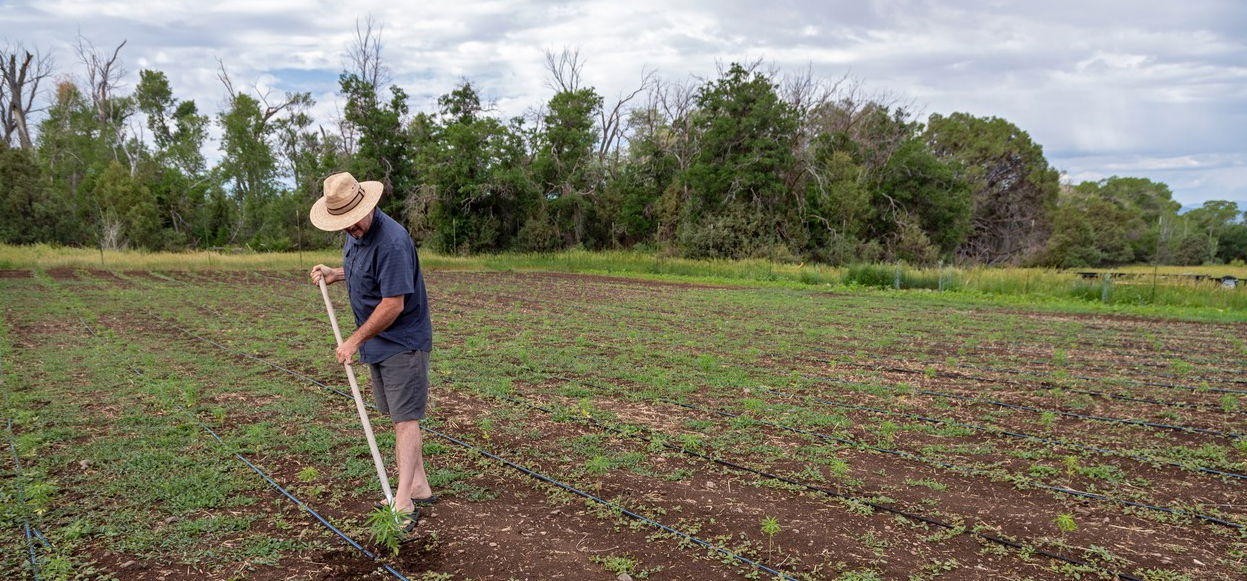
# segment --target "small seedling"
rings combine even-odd
[[[397,555],[402,538],[404,534],[400,525],[401,515],[395,510],[388,506],[382,506],[369,513],[366,523],[372,537],[373,542],[377,545],[389,549],[393,555]]]
[[[1063,461],[1066,469],[1067,476],[1073,476],[1080,468],[1079,458],[1073,455],[1069,455],[1064,457]]]
[[[305,483],[313,481],[320,477],[320,472],[314,467],[309,466],[301,470],[297,475],[298,480]]]
[[[1238,411],[1240,406],[1238,398],[1232,395],[1226,394],[1221,399],[1221,406],[1224,412],[1231,413]]]
[[[478,426],[481,431],[482,438],[486,440],[490,440],[490,434],[493,429],[493,425],[492,421],[488,418],[481,418],[478,422]]]
[[[608,471],[612,465],[610,461],[606,456],[597,455],[585,463],[585,471],[590,474],[602,474]]]
[[[766,517],[761,522],[761,532],[767,535],[768,541],[768,557],[771,553],[773,548],[773,536],[781,530],[778,520],[774,517]]]
[[[1076,522],[1071,514],[1060,514],[1055,519],[1055,523],[1058,529],[1065,533],[1074,531],[1078,529]]]

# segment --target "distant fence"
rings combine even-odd
[[[1075,273],[1083,279],[1090,279],[1109,280],[1120,279],[1124,281],[1135,280],[1143,281],[1154,280],[1159,277],[1164,277],[1170,282],[1209,283],[1218,284],[1224,288],[1239,288],[1240,279],[1232,275],[1218,276],[1204,274],[1186,273],[1173,274],[1163,273],[1117,272],[1106,271],[1102,272],[1092,271],[1083,271]]]

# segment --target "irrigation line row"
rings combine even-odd
[[[1077,443],[1059,441],[1032,435],[993,429],[969,424],[962,424],[948,420],[941,420],[897,412],[888,412],[911,416],[921,420],[949,423],[972,429],[1004,434],[1009,436],[1040,441],[1048,443],[1074,447],[1114,455],[1127,457],[1135,460],[1149,462],[1158,462],[1210,474],[1242,479],[1247,477],[1240,474],[1201,466],[1191,467],[1180,463],[1153,459],[1145,456],[1131,455],[1120,452]],[[281,367],[282,370],[331,390],[338,391],[333,388],[305,375]],[[180,327],[176,328],[196,338],[213,344],[222,348],[229,348],[194,334]],[[1108,420],[1118,420],[1115,418],[1100,418],[1067,412],[1054,412],[1070,415],[1075,417]],[[856,407],[849,404],[842,404],[820,399],[820,403],[827,403],[844,407]],[[272,365],[268,362],[242,352],[242,355],[257,361]],[[1143,422],[1143,426],[1161,427],[1168,425]],[[1173,426],[1174,429],[1201,430],[1198,428],[1188,428],[1184,426]],[[855,406],[868,411],[888,411]],[[1128,423],[1138,422],[1135,420],[1119,420]],[[951,397],[960,397],[947,394],[941,394]],[[926,395],[936,394],[939,392],[931,392]],[[284,281],[293,284],[298,284],[291,281]]]
[[[909,413],[838,402],[802,395],[820,403],[872,412],[903,416],[923,421],[954,425],[994,434],[1008,436],[1092,451],[1149,463],[1160,463],[1213,475],[1242,479],[1247,479],[1247,475],[1201,466],[1197,466],[1140,455],[1134,455],[1121,451],[1098,447],[1082,443],[1058,440],[1030,434],[1006,430],[999,428],[963,423],[948,419],[932,418]],[[558,376],[528,368],[534,372],[565,381],[578,381]],[[765,388],[760,390],[795,398],[795,395]],[[819,378],[825,380],[832,381],[826,378]],[[841,381],[848,384],[853,382]]]
[[[1058,410],[1045,409],[975,397],[924,390],[910,390],[892,386],[868,384],[861,382],[831,378],[808,374],[801,374],[802,376],[816,381],[836,383],[883,389],[894,391],[905,391],[927,396],[957,399],[1038,413],[1049,413],[1088,420],[1111,423],[1117,423],[1142,426],[1223,437],[1233,439],[1243,438],[1244,434],[1233,432],[1229,432],[1186,426],[1181,426],[1121,418],[1088,415]]]
[[[23,506],[22,515],[23,527],[31,570],[34,580],[39,581],[40,568],[34,542],[36,529],[30,525],[25,508],[26,499],[22,483],[23,471],[13,438],[12,419],[7,417],[7,437],[15,468],[15,484],[17,488],[19,503]],[[45,537],[44,542],[50,546]]]
[[[260,476],[271,486],[318,521],[329,530],[341,538],[358,551],[399,580],[408,581],[407,577],[379,558],[333,524],[308,505],[284,488],[269,475],[245,457],[238,452],[233,455]],[[181,411],[213,437],[219,443],[224,446],[228,446],[215,431],[199,420],[196,416],[179,404],[173,404]],[[91,327],[79,316],[80,320],[91,336],[100,338],[96,331]],[[133,373],[142,377],[144,372],[132,365],[128,365]]]
[[[614,511],[627,516],[696,544],[704,548],[712,550],[759,570],[789,581],[797,581],[795,578],[738,554],[651,519],[552,478],[465,442],[433,429],[422,426],[428,432],[501,463],[538,480],[591,500],[607,507]]]
[[[1167,348],[1163,350],[1168,354],[1162,355],[1121,349],[1121,341],[1114,342],[1078,340],[1072,342],[1068,336],[1062,336],[1042,328],[1027,329],[1027,333],[1033,336],[1039,336],[1057,339],[1059,341],[1070,341],[1069,347],[1079,346],[1108,349],[1113,349],[1116,355],[1149,360],[1163,360],[1167,361],[1180,360],[1189,363],[1207,363],[1206,350],[1200,351]],[[928,331],[923,335],[912,333],[898,333],[896,336],[918,338],[924,338],[936,334],[935,331]],[[1182,338],[1194,341],[1208,341],[1207,337],[1195,336],[1186,336]],[[1218,354],[1230,357],[1240,355],[1236,352],[1223,353]],[[1193,358],[1185,359],[1175,358],[1171,354],[1185,355]],[[906,318],[901,322],[913,322],[918,319]],[[898,319],[892,318],[887,320],[895,323]],[[927,324],[927,318],[920,321]],[[1225,337],[1216,337],[1222,339]]]
[[[1204,391],[1234,394],[1247,394],[1246,390],[1178,385],[1166,383],[1125,379],[1112,379],[1089,376],[1070,376],[1075,379],[1092,382],[1113,382],[1142,385],[1189,391]],[[1177,407],[1201,407],[1195,404],[1134,397],[1095,391],[1066,389],[1070,392],[1103,397],[1119,400]],[[957,367],[1021,375],[1051,376],[1051,373],[998,368],[968,364],[958,364]],[[1011,382],[1007,380],[976,377],[965,375],[945,374],[950,377],[960,377],[973,380],[1024,385],[1018,382]],[[909,369],[868,366],[862,365],[861,367],[878,370],[911,373],[919,373]],[[292,285],[301,284],[296,281],[270,275],[260,272],[255,273],[260,276]],[[816,351],[834,354],[854,354],[850,352],[814,347]],[[1243,383],[1247,380],[1208,379],[1206,381]],[[530,297],[509,296],[529,300],[541,300]],[[1044,388],[1047,389],[1060,389],[1058,386]]]
[[[814,396],[793,394],[761,387],[760,391],[791,398],[800,397],[826,405],[890,415],[895,415],[926,422],[962,427],[991,434],[1041,442],[1053,445],[1086,450],[1147,463],[1163,464],[1220,476],[1242,479],[1247,479],[1246,475],[1200,466],[1194,466],[1172,461],[1127,453],[1121,451],[1098,447],[1080,443],[1060,440],[1011,430],[965,423],[945,418],[934,418],[911,413],[833,401]]]
[[[334,525],[320,514],[284,488],[265,472],[239,453],[234,453],[234,456],[263,478],[271,486],[330,530],[345,541],[352,547],[374,562],[397,579],[407,581],[408,578],[387,563],[382,561],[370,551]],[[220,436],[182,406],[176,406],[213,437],[223,446],[228,446]]]
[[[500,296],[533,302],[542,302],[559,306],[564,306],[566,302],[558,302],[538,297],[521,295],[510,294],[502,292],[495,293]],[[634,313],[638,312],[637,308],[625,306],[612,307]],[[585,304],[591,305],[597,308],[603,308],[601,304],[584,301],[579,301]],[[901,336],[905,336],[917,338],[923,338],[923,336],[912,334],[901,334]],[[1192,351],[1171,350],[1175,352],[1190,354],[1198,354]],[[656,319],[666,322],[668,319],[660,317],[655,317]],[[1247,381],[1235,380],[1229,380],[1236,382],[1247,383]],[[1154,355],[1147,357],[1156,358],[1160,358]],[[652,312],[652,310],[647,310],[647,314]],[[279,280],[284,280],[274,277],[270,277]]]
[[[300,282],[283,277],[276,276],[265,273],[261,271],[248,271],[249,274],[254,274],[258,276],[291,285],[300,285]],[[1135,357],[1151,359],[1161,359],[1162,357],[1157,355],[1122,351],[1118,351],[1119,354]],[[1243,383],[1247,383],[1247,380],[1235,380],[1217,379],[1213,378],[1206,381]],[[1096,381],[1104,381],[1104,379],[1088,377],[1077,377],[1081,379]],[[525,300],[536,301],[540,301],[541,298],[531,297],[517,297]],[[1174,386],[1179,389],[1203,389],[1196,387]],[[1154,385],[1164,387],[1165,384],[1142,382],[1146,385]],[[1192,354],[1196,354],[1195,352],[1177,351],[1181,353]],[[634,312],[635,309],[624,307],[620,307]],[[990,370],[994,370],[986,367],[981,367],[981,369]],[[1171,359],[1173,358],[1165,355],[1164,359]],[[918,337],[918,335],[909,334],[908,336]],[[1170,377],[1162,375],[1160,377]],[[600,307],[602,305],[594,305]]]
[[[1061,391],[1123,401],[1188,409],[1196,409],[1221,413],[1240,414],[1247,414],[1247,410],[1236,410],[1226,411],[1213,404],[1198,402],[1186,402],[1137,397],[1097,391],[1073,389],[1050,383],[1041,383],[1037,388],[1020,381],[1008,379],[975,376],[962,373],[919,370],[895,367],[884,367],[860,363],[808,358],[807,361],[882,372],[891,372],[954,379],[961,379],[983,383],[991,383],[1015,386],[1027,391]],[[1189,388],[1198,391],[1226,391],[1235,392],[1238,390],[1219,390],[1199,388]],[[1005,370],[996,370],[1001,372],[1020,374],[1027,372]],[[960,368],[968,365],[959,365]]]
[[[1247,394],[1247,390],[1183,385],[1127,379],[1100,378],[1096,377],[1072,375],[1070,378],[1088,382],[1103,383],[1120,383],[1196,392],[1209,392],[1235,394]],[[1050,377],[1055,374],[1049,372],[1031,371],[989,367],[969,364],[957,364],[956,367],[967,368],[1018,375],[1026,375],[1038,377]],[[909,373],[924,373],[911,369],[860,364],[851,364],[869,369]],[[983,378],[966,375],[959,375],[962,378],[1001,383],[1024,385],[1020,383],[1001,379]],[[815,347],[814,350],[824,353],[854,355],[856,354],[847,351],[833,350]],[[943,373],[949,377],[958,376],[954,374]]]
[[[652,439],[641,434],[606,424],[590,416],[573,418],[577,421],[586,422],[603,430],[638,439],[647,443],[659,445],[669,450],[704,460],[736,471],[743,472],[795,486],[831,497],[859,503],[876,510],[948,530],[957,530],[956,526],[932,517],[910,512],[863,498],[817,486],[706,454],[664,441]],[[998,536],[962,528],[959,534],[964,534],[1017,550],[1026,548],[1022,543]],[[1103,569],[1091,563],[1033,547],[1030,551],[1046,557],[1075,565]],[[502,399],[553,415],[558,412],[519,397],[509,396],[497,396]],[[1110,572],[1121,579],[1142,581],[1135,577],[1124,573]]]
[[[992,475],[987,471],[976,468],[957,465],[927,458],[908,452],[871,446],[852,440],[754,418],[745,418],[769,426],[809,436],[858,448],[894,455],[937,466],[973,474]],[[1120,504],[1128,506],[1190,517],[1242,530],[1246,525],[1203,514],[1177,509],[1146,504],[1109,496],[1050,485],[1027,479],[1026,485],[1070,495]],[[731,418],[744,418],[742,415],[716,409],[704,408],[691,404],[669,400],[670,404],[689,409]]]
[[[624,515],[677,536],[702,547],[712,550],[741,563],[783,579],[790,581],[799,581],[780,571],[682,531],[678,530],[548,476],[449,435],[421,424],[421,428],[429,433],[503,464],[533,478],[595,502],[606,507],[616,513]],[[221,349],[265,364],[275,369],[311,382],[344,397],[351,398],[351,395],[328,386],[324,383],[279,365],[225,346],[197,335],[174,324],[171,326],[192,337],[213,345]],[[376,409],[372,403],[366,403],[369,407]]]
[[[1242,528],[1243,525],[1227,521],[1206,515],[1197,514],[1175,509],[1160,507],[1109,497],[1102,495],[1069,489],[1067,488],[1050,486],[1038,483],[1031,483],[1037,486],[1051,490],[1064,493],[1082,497],[1109,501],[1116,502],[1132,506],[1188,516],[1191,516],[1219,524],[1238,528]],[[430,430],[430,432],[440,436],[456,444],[476,450],[482,454],[493,459],[503,462],[510,466],[528,474],[542,479],[542,475],[534,474],[524,468],[502,458],[496,456],[478,448],[476,448],[471,445],[440,433]],[[839,441],[839,439],[824,435],[777,424],[772,424],[769,422],[762,422],[782,428],[810,434],[818,437],[829,438]],[[733,464],[729,462],[719,460],[704,456],[700,454],[692,453],[697,456],[702,456],[709,460],[722,464],[727,465],[761,474],[765,474],[760,472]],[[327,387],[322,383],[297,373],[281,367],[281,366],[269,363],[275,368],[312,381],[323,387]],[[953,468],[967,470],[974,472],[982,472],[981,470],[970,468],[956,466],[938,462],[934,463]],[[877,451],[900,454],[904,455],[908,453],[899,452],[899,451],[871,448]],[[717,411],[713,412],[730,417],[740,417],[727,412]],[[682,404],[678,402],[671,402],[692,409],[700,409],[686,404]],[[255,360],[267,363],[266,361],[246,354],[242,354],[248,357]],[[862,445],[851,441],[844,441],[845,444],[860,446]],[[197,338],[201,338],[183,329],[179,329]],[[209,340],[207,341],[217,346],[223,348],[225,348],[219,344]],[[562,484],[555,481],[549,481],[557,486]],[[914,456],[917,459],[930,462],[929,460]],[[661,524],[650,522],[650,524],[662,527]],[[813,489],[817,489],[817,487],[809,487],[807,484],[802,486]],[[599,499],[594,499],[599,502],[606,502]],[[945,525],[945,528],[951,528],[951,525]],[[876,507],[887,510],[887,507]],[[790,482],[794,484],[803,485],[800,483]],[[341,391],[333,390],[343,395]],[[671,447],[671,444],[665,444],[663,445]],[[1182,427],[1173,426],[1181,430]],[[1066,559],[1062,559],[1068,562],[1073,562]],[[1190,428],[1193,430],[1199,430],[1196,428]],[[774,477],[774,475],[768,475],[768,477]],[[587,496],[592,498],[592,494]],[[890,510],[890,512],[895,512],[895,510]],[[1151,424],[1144,423],[1146,426]],[[687,453],[691,452],[682,450]],[[639,517],[643,519],[644,517]]]
[[[935,460],[904,451],[870,446],[851,439],[838,437],[755,418],[744,418],[758,423],[793,432],[852,447],[896,456],[953,470],[974,474],[993,476],[990,472],[981,469],[953,464]],[[1190,517],[1237,529],[1247,528],[1246,525],[1212,516],[1178,509],[1151,505],[1114,497],[1045,484],[1027,478],[1026,484],[1039,488],[1074,496],[1120,504],[1128,506]],[[673,405],[705,413],[709,413],[731,418],[743,418],[743,416],[722,410],[711,409],[673,400],[657,400]],[[546,376],[568,382],[586,383],[551,374],[542,374]]]
[[[1070,377],[1078,380],[1099,383],[1120,383],[1158,387],[1187,391],[1202,391],[1233,394],[1247,394],[1247,390],[1193,386],[1181,385],[1159,382],[1125,379],[1113,379],[1079,375]],[[1144,398],[1086,390],[1066,390],[1071,392],[1104,397],[1118,400],[1197,409],[1200,405],[1184,402],[1176,402]],[[958,367],[1022,375],[1051,376],[1051,373],[1024,371],[966,364],[959,364]],[[979,381],[1003,383],[1025,386],[1025,384],[1005,380],[944,373],[947,377],[959,377]],[[910,373],[921,373],[916,371],[902,368],[881,367],[856,364],[861,367],[869,369]],[[817,351],[835,354],[853,354],[847,351],[838,351],[815,347]],[[502,296],[525,300],[541,300],[517,295],[507,295],[498,293]],[[1212,382],[1231,382],[1242,383],[1247,381],[1219,379],[1207,379]],[[1059,386],[1044,387],[1044,389],[1060,389]]]
[[[1040,483],[1031,481],[1031,485],[1048,490],[1065,494],[1186,516],[1236,528],[1243,528],[1243,525],[1208,515],[1170,508],[1156,506],[1108,496]],[[855,447],[901,456],[909,459],[932,464],[949,469],[973,473],[986,474],[983,470],[936,461],[906,452],[870,446],[851,440],[758,420],[762,423]],[[1102,418],[1067,412],[1055,412],[1082,418],[1119,421],[1125,423],[1137,423],[1154,427],[1166,427],[1191,431],[1198,431],[1202,429],[1112,418]],[[317,384],[324,388],[333,389],[319,381],[251,355],[239,352],[243,356],[268,365]],[[1244,476],[1203,467],[1198,467],[1201,472],[1241,478]],[[175,325],[182,332],[223,349],[229,348],[208,339],[201,337]],[[739,417],[728,412],[710,410],[714,413],[731,417]],[[1014,436],[1037,439],[1044,441],[1051,441],[1027,435],[1007,433]],[[1110,451],[1082,445],[1077,446],[1112,454]],[[990,400],[981,400],[999,405],[1013,406],[1017,404],[1007,404]],[[694,406],[677,402],[669,402],[692,409],[699,409]],[[987,429],[966,424],[965,427],[977,429]],[[938,392],[919,392],[927,395],[938,394]],[[965,397],[946,394],[940,395],[952,397]],[[1169,463],[1183,468],[1181,464]],[[821,380],[829,380],[829,378],[817,378]],[[1024,410],[1028,406],[1019,406]],[[976,400],[979,398],[966,398]]]

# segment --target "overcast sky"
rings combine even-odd
[[[370,15],[382,27],[383,59],[396,83],[409,93],[413,110],[434,110],[436,99],[465,77],[507,117],[548,100],[544,55],[546,50],[578,49],[584,62],[583,79],[609,101],[637,85],[646,69],[669,81],[714,77],[719,64],[760,59],[783,72],[811,71],[830,81],[849,75],[871,93],[887,94],[914,105],[923,115],[960,111],[1009,119],[1043,146],[1048,160],[1074,183],[1117,175],[1145,177],[1169,183],[1178,201],[1189,207],[1210,199],[1235,200],[1247,210],[1247,7],[1243,0],[982,2],[825,0],[596,0],[587,2],[434,0],[420,2],[271,0],[0,0],[0,42],[19,43],[52,54],[60,75],[83,75],[73,48],[79,33],[102,51],[128,41],[120,56],[127,73],[124,91],[132,90],[143,67],[165,71],[178,99],[194,99],[202,111],[219,112],[226,95],[216,75],[220,58],[237,86],[273,91],[312,91],[321,120],[329,125],[339,105],[336,82],[358,21]]]

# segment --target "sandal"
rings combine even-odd
[[[424,498],[410,498],[414,506],[426,506],[434,504],[439,501],[439,497],[436,495],[431,495]],[[389,505],[384,501],[372,504],[375,509],[380,509],[385,508]]]
[[[421,513],[419,509],[415,508],[409,513],[400,514],[396,516],[398,523],[403,534],[409,536],[413,534],[420,520]]]

